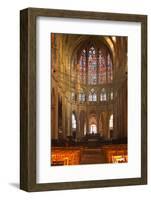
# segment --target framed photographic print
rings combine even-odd
[[[109,13],[81,11],[28,8],[20,11],[20,107],[20,188],[26,191],[37,191],[71,189],[147,184],[147,15]]]

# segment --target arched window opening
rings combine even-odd
[[[84,123],[84,135],[88,134],[86,132],[86,123]]]
[[[92,100],[93,101],[97,102],[95,101],[97,101],[97,97],[96,93],[93,93]]]
[[[108,83],[111,83],[113,79],[113,75],[112,62],[110,55],[109,53],[107,56],[107,71]]]
[[[89,93],[89,101],[92,101],[92,93]]]
[[[79,71],[80,83],[85,84],[94,85],[98,84],[102,84],[111,83],[113,79],[113,66],[111,57],[110,53],[108,49],[105,45],[102,45],[98,48],[93,47],[95,46],[85,46],[85,48],[80,52],[79,61]]]
[[[59,94],[58,97],[58,137],[61,138],[62,138],[63,134],[63,123],[62,108],[62,98]]]
[[[109,129],[112,130],[113,130],[113,113],[110,117],[109,122]]]
[[[89,49],[88,54],[88,84],[95,85],[97,82],[97,60],[96,51],[94,47],[93,46]]]
[[[106,82],[106,53],[105,49],[100,49],[99,51],[99,55],[98,58],[99,56],[98,62],[99,68],[98,72],[99,70],[99,74],[98,79],[99,77],[98,83],[101,84],[105,84]]]
[[[111,91],[110,94],[110,99],[113,100],[113,91]]]
[[[96,124],[91,124],[90,127],[90,133],[92,134],[96,134],[97,132],[97,128]]]
[[[80,102],[84,102],[85,100],[85,94],[83,93],[79,93],[79,100]]]
[[[80,66],[79,70],[80,82],[84,84],[86,84],[86,51],[87,50],[83,49],[80,56]]]
[[[88,96],[89,101],[91,101],[96,102],[97,100],[97,95],[94,89],[92,88],[90,92],[89,93],[89,98]]]
[[[104,87],[101,91],[100,97],[100,101],[106,101],[107,99],[106,91]]]
[[[89,133],[92,134],[96,134],[97,132],[97,118],[95,113],[91,113],[91,115],[89,115]]]
[[[72,129],[76,129],[76,118],[74,113],[72,113]]]

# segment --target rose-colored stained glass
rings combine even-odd
[[[88,84],[95,85],[97,82],[97,62],[96,49],[95,51],[94,47],[91,47],[88,52]]]
[[[102,84],[111,83],[113,79],[113,69],[112,60],[108,49],[104,46],[103,46],[98,49],[97,49],[92,46],[89,48],[87,48],[82,50],[80,55],[79,66],[79,77],[80,83],[85,84],[94,85],[98,84]]]
[[[112,62],[110,55],[109,53],[107,56],[107,71],[108,83],[111,83],[113,79],[113,75]]]
[[[101,84],[105,84],[106,82],[106,53],[105,49],[100,49],[99,51],[98,66],[99,64],[98,68],[99,66],[98,75],[98,83]]]

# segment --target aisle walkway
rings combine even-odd
[[[81,160],[80,164],[92,164],[105,163],[107,162],[105,154],[102,150],[98,149],[87,149],[83,150],[83,151],[81,155]]]

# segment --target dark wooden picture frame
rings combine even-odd
[[[20,188],[23,190],[32,192],[33,191],[59,190],[70,189],[93,188],[116,186],[136,185],[147,184],[147,16],[145,15],[124,14],[110,13],[95,12],[63,10],[46,9],[34,8],[28,8],[20,11],[20,17]],[[51,17],[72,18],[81,19],[113,21],[130,22],[141,22],[141,178],[114,179],[110,180],[94,180],[84,181],[70,182],[48,183],[43,183],[37,184],[36,181],[36,18],[39,16]]]

